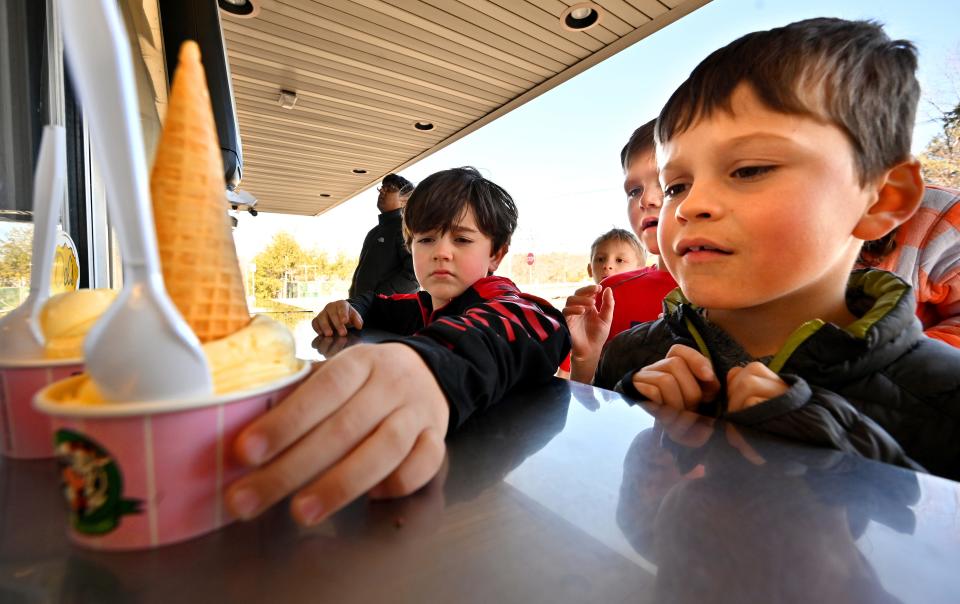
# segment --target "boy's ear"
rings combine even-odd
[[[914,158],[910,159],[891,168],[881,178],[877,199],[865,212],[852,234],[856,237],[865,241],[879,239],[909,219],[915,213],[921,202],[924,190],[919,161]]]
[[[500,263],[508,251],[509,245],[504,245],[496,252],[491,256],[488,272],[491,274],[496,271]]]
[[[588,275],[592,280],[593,276],[592,267],[592,263],[588,263],[587,268]]]

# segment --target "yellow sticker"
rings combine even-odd
[[[51,295],[55,295],[76,290],[79,284],[79,270],[78,255],[75,244],[67,233],[63,231],[58,231],[51,280]]]

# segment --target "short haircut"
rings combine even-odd
[[[398,191],[401,196],[406,196],[411,194],[414,189],[414,185],[407,179],[395,173],[392,173],[385,176],[380,185],[385,188],[390,188]]]
[[[518,210],[512,198],[506,190],[484,177],[473,167],[462,167],[437,172],[427,177],[417,186],[406,205],[403,214],[404,235],[409,248],[414,233],[424,233],[438,230],[442,233],[447,232],[461,220],[468,207],[473,209],[479,230],[491,239],[494,254],[509,244],[518,222]]]
[[[910,156],[912,134],[919,94],[916,47],[907,40],[890,40],[879,24],[869,21],[851,21],[833,18],[818,18],[796,22],[773,30],[750,33],[715,51],[700,63],[673,94],[660,113],[656,129],[657,143],[663,143],[719,109],[730,113],[732,93],[742,83],[748,84],[763,104],[773,111],[807,116],[836,125],[844,131],[852,145],[861,186]]]
[[[592,243],[590,251],[590,261],[592,261],[597,249],[600,245],[609,241],[615,241],[629,244],[637,252],[638,258],[642,260],[645,255],[635,234],[624,229],[618,228],[614,228],[609,231],[601,235]]]
[[[641,153],[655,151],[655,140],[654,135],[656,122],[656,118],[639,127],[633,132],[628,141],[621,151],[620,156],[620,162],[625,173],[628,170],[629,164],[635,157]]]

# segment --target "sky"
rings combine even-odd
[[[518,205],[521,219],[510,250],[515,253],[562,251],[586,253],[593,238],[615,226],[629,229],[618,153],[635,127],[655,117],[671,93],[705,55],[744,34],[815,16],[878,19],[892,37],[912,40],[920,52],[919,77],[923,92],[914,139],[914,152],[921,151],[937,131],[929,101],[956,101],[960,93],[948,80],[948,57],[960,57],[960,13],[955,0],[803,0],[716,0],[539,97],[401,172],[415,183],[438,170],[470,164],[511,193]],[[288,230],[303,246],[358,256],[364,234],[377,223],[376,190],[372,188],[318,217],[241,214],[235,234],[241,261],[248,261],[267,244],[277,230]]]

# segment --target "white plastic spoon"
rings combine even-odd
[[[39,321],[39,314],[45,302],[49,297],[53,257],[55,249],[56,227],[60,213],[59,206],[62,200],[65,172],[65,133],[63,127],[49,125],[44,127],[34,180],[33,209],[34,229],[32,247],[30,287],[28,297],[16,308],[0,320],[0,358],[7,360],[38,360],[44,358],[45,341]]]
[[[88,334],[84,346],[86,367],[105,399],[115,401],[147,401],[197,397],[212,394],[212,380],[199,341],[167,296],[162,277],[150,202],[146,164],[129,42],[115,0],[88,0],[59,2],[67,60],[89,127],[99,165],[105,176],[108,208],[119,239],[122,259],[124,286],[117,299]]]

